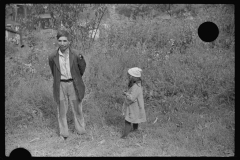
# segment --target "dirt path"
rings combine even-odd
[[[13,134],[7,137],[8,141],[6,143],[6,155],[8,156],[10,153],[10,151],[17,147],[23,147],[27,149],[31,152],[32,156],[57,156],[55,157],[62,156],[163,156],[168,154],[160,149],[162,148],[153,145],[151,146],[145,142],[142,142],[137,139],[136,135],[132,135],[127,139],[124,140],[119,138],[120,134],[115,132],[111,132],[109,136],[104,136],[94,139],[91,134],[85,135],[80,136],[73,133],[71,133],[69,138],[65,141],[59,138],[55,132],[50,130],[40,131],[29,129],[28,131],[22,132],[18,134]]]
[[[78,135],[70,131],[70,137],[65,141],[57,136],[56,130],[49,128],[36,128],[29,126],[27,129],[23,127],[15,130],[15,132],[6,135],[5,140],[6,148],[5,153],[7,157],[12,150],[18,147],[22,147],[27,149],[31,152],[32,156],[42,157],[43,156],[51,157],[68,156],[141,156],[226,156],[225,154],[221,153],[219,147],[217,152],[216,147],[211,150],[204,150],[204,148],[197,150],[191,150],[191,145],[184,145],[186,142],[176,137],[176,133],[171,135],[165,131],[167,129],[162,127],[157,129],[155,126],[149,126],[149,124],[142,125],[140,132],[130,133],[127,139],[120,139],[121,128],[113,126],[93,127],[87,127],[87,135]],[[149,127],[148,131],[145,127]]]
[[[30,125],[24,125],[10,129],[6,129],[5,134],[5,153],[7,157],[12,150],[18,147],[22,147],[27,149],[31,152],[32,156],[43,157],[45,156],[50,157],[68,156],[72,157],[79,156],[95,156],[99,157],[104,156],[186,156],[230,156],[234,155],[234,147],[229,147],[234,140],[234,133],[219,123],[214,121],[215,127],[209,128],[205,131],[200,132],[193,122],[196,118],[200,124],[201,117],[200,113],[192,113],[182,112],[175,115],[155,113],[153,113],[148,117],[147,122],[140,125],[140,131],[130,133],[127,139],[122,139],[120,138],[124,123],[124,117],[115,115],[107,116],[101,124],[96,116],[91,114],[89,110],[97,110],[89,104],[84,110],[87,134],[83,135],[77,135],[74,131],[74,124],[72,119],[68,119],[70,137],[65,141],[58,136],[58,125],[56,117],[48,115],[43,121],[36,121]],[[213,117],[214,113],[219,116],[228,112],[222,109],[221,112],[211,111],[206,112]],[[222,136],[229,141],[219,142],[216,139]],[[182,118],[182,125],[178,126],[178,120],[175,118]],[[72,112],[69,112],[68,117],[72,117]],[[218,129],[216,131],[212,129],[212,128]],[[158,120],[154,118],[158,116]],[[223,134],[217,134],[218,132]]]

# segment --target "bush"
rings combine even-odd
[[[8,122],[11,127],[13,127],[24,122],[25,124],[29,124],[33,122],[35,122],[34,126],[35,125],[39,125],[43,124],[43,119],[48,119],[53,120],[53,118],[56,118],[56,111],[57,107],[53,99],[52,92],[52,86],[51,82],[47,82],[42,78],[38,76],[37,76],[33,78],[26,81],[26,80],[21,79],[20,78],[18,87],[16,87],[13,94],[11,98],[9,98],[6,102],[6,109],[5,107],[6,118],[10,120]],[[21,119],[23,121],[16,121],[17,119]]]
[[[48,66],[48,62],[47,57],[48,53],[46,49],[46,46],[42,46],[42,48],[36,48],[41,46],[42,39],[38,39],[35,46],[32,48],[27,47],[20,50],[16,50],[7,44],[6,49],[5,64],[5,100],[6,104],[5,111],[6,124],[9,128],[13,128],[19,124],[24,123],[28,124],[32,122],[37,122],[34,124],[38,125],[43,124],[42,118],[56,118],[56,105],[53,99],[52,92],[52,83],[53,82],[49,81],[50,77],[50,70]],[[30,63],[31,67],[26,65]]]
[[[106,39],[106,43],[101,42],[102,46],[99,50],[92,50],[91,54],[93,55],[90,60],[90,66],[88,86],[91,86],[97,94],[103,95],[104,99],[111,97],[109,101],[109,106],[113,106],[112,104],[124,101],[120,93],[127,87],[126,74],[128,68],[137,66],[143,69],[144,98],[154,97],[157,100],[167,97],[171,97],[177,95],[181,95],[189,99],[198,99],[205,103],[210,102],[221,93],[229,92],[233,93],[234,77],[234,53],[230,50],[219,48],[206,48],[196,35],[197,28],[199,23],[197,21],[200,17],[196,17],[195,19],[191,20],[186,19],[182,20],[172,18],[167,20],[157,19],[150,20],[148,19],[137,19],[135,22],[130,19],[124,18],[112,21],[110,30]],[[201,21],[205,17],[201,15]],[[234,104],[230,100],[228,104]],[[215,19],[218,17],[214,13]]]

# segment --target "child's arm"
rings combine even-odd
[[[139,87],[135,84],[132,88],[132,90],[128,93],[129,92],[125,92],[125,93],[127,100],[129,100],[133,102],[135,102],[135,101],[139,94]]]

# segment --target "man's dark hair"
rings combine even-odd
[[[70,42],[71,38],[71,37],[68,31],[64,30],[59,30],[57,33],[57,39],[60,39],[58,38],[65,36],[63,37],[67,37],[67,38]]]
[[[131,79],[130,80],[128,84],[128,89],[130,89],[135,83],[138,84],[140,82],[142,85],[142,81],[140,77],[135,77]]]

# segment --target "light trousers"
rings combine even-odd
[[[58,119],[60,134],[60,136],[67,137],[69,136],[68,126],[67,121],[67,117],[68,105],[70,101],[70,106],[71,106],[74,118],[75,130],[76,128],[77,133],[81,134],[86,133],[85,126],[84,118],[82,108],[82,104],[76,97],[76,95],[74,87],[72,82],[60,82],[60,105],[59,105],[57,110],[58,112]]]

